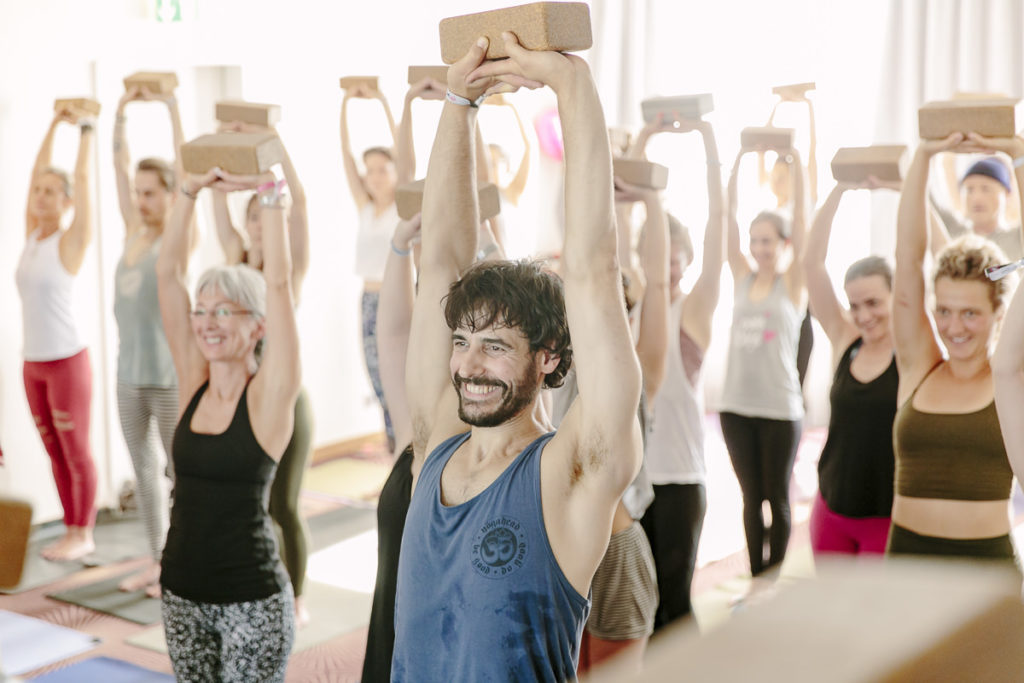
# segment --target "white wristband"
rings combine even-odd
[[[1024,156],[1013,159],[1012,164],[1015,169],[1024,166]]]
[[[469,106],[477,109],[481,103],[485,100],[487,96],[486,94],[482,95],[474,101],[456,94],[449,89],[446,90],[446,97],[447,101],[460,106]]]

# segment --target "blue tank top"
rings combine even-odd
[[[573,588],[559,566],[549,544],[543,520],[540,485],[541,452],[554,433],[540,437],[526,447],[495,481],[477,496],[457,506],[441,504],[440,477],[451,456],[470,437],[468,432],[443,441],[426,459],[408,510],[399,560],[392,681],[574,681],[582,632],[591,604]]]

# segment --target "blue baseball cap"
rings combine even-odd
[[[997,157],[986,157],[974,163],[965,173],[960,182],[962,184],[967,177],[971,175],[981,175],[989,177],[999,182],[1005,188],[1008,193],[1011,189],[1011,182],[1009,169],[1004,161]]]

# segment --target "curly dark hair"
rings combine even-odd
[[[543,379],[545,386],[552,388],[560,386],[572,362],[572,348],[566,316],[562,281],[558,276],[544,268],[539,261],[521,260],[517,261],[486,261],[475,264],[460,279],[452,284],[444,300],[445,322],[453,331],[462,326],[472,331],[493,326],[504,326],[520,330],[527,339],[532,353],[544,349],[560,357],[559,365]]]

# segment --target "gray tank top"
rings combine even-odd
[[[799,333],[802,317],[788,296],[782,277],[777,277],[769,295],[754,303],[749,296],[754,277],[750,275],[737,285],[736,289],[725,380],[721,402],[721,411],[747,416],[783,420],[801,420],[804,414],[803,401],[797,372],[796,361]]]
[[[117,377],[119,382],[137,386],[158,387],[172,387],[176,385],[176,377],[172,359],[162,324],[157,291],[156,264],[161,239],[157,238],[151,246],[134,265],[126,265],[123,254],[116,268],[115,279],[114,311],[119,333],[119,347]],[[126,245],[125,252],[129,251],[136,237]]]

